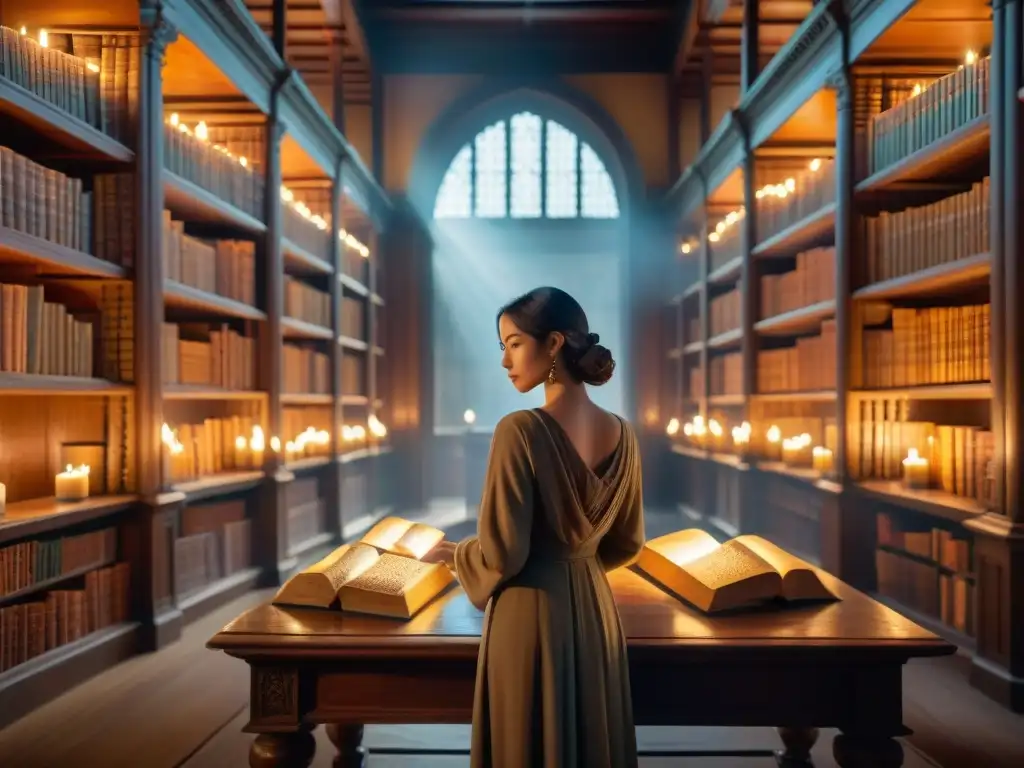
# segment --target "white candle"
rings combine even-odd
[[[902,461],[904,472],[903,476],[904,484],[911,489],[925,489],[929,487],[930,473],[930,469],[928,460],[920,456],[916,448],[909,449],[907,457]]]
[[[833,452],[828,448],[821,446],[815,446],[812,451],[812,468],[824,475],[831,474],[833,466]]]
[[[765,458],[770,461],[778,461],[780,457],[781,430],[778,426],[772,425],[767,431],[765,437]]]
[[[58,474],[55,478],[55,495],[58,501],[79,501],[89,497],[89,466],[85,465],[73,467],[69,464],[64,472]]]

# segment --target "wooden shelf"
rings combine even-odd
[[[325,261],[302,248],[286,238],[282,238],[281,246],[285,261],[285,270],[302,274],[329,274],[333,273],[333,267]]]
[[[345,451],[339,455],[338,460],[342,464],[383,456],[391,453],[392,449],[390,446],[372,446],[365,448]]]
[[[131,385],[116,383],[102,379],[81,377],[40,375],[2,372],[0,376],[0,395],[73,396],[129,396],[135,391]]]
[[[991,382],[974,382],[970,383],[958,383],[899,388],[867,390],[863,389],[851,391],[851,395],[866,399],[900,398],[910,400],[983,400],[992,398],[992,387]]]
[[[810,468],[796,467],[789,466],[782,462],[757,462],[755,466],[758,470],[796,480],[810,485],[825,492],[835,494],[842,492],[842,486],[835,481],[822,477],[820,473]]]
[[[338,343],[343,347],[355,351],[360,351],[365,352],[370,348],[366,341],[343,335],[338,337]]]
[[[24,597],[40,592],[45,591],[82,577],[89,572],[114,564],[115,560],[105,560],[81,567],[55,577],[40,581],[22,589],[6,594],[0,594],[0,607],[6,604],[15,602]]]
[[[365,406],[369,404],[369,398],[365,395],[346,394],[348,395],[342,395],[340,399],[342,405],[353,406]]]
[[[683,356],[683,352],[682,348],[676,347],[668,350],[666,355],[668,359],[673,360],[680,360]]]
[[[0,520],[0,544],[17,539],[36,536],[123,512],[138,501],[135,495],[112,495],[91,497],[78,502],[58,502],[54,497],[7,503],[5,515]]]
[[[708,457],[708,453],[706,450],[677,442],[673,442],[671,446],[671,451],[676,454],[688,457],[693,459],[706,460]]]
[[[265,224],[214,195],[198,185],[166,170],[163,173],[164,185],[165,207],[178,217],[183,218],[188,221],[214,223],[236,228],[252,234],[261,234],[267,230]]]
[[[816,390],[812,391],[783,392],[765,393],[758,393],[751,396],[756,399],[761,402],[815,402],[819,403],[834,402],[837,398],[837,394],[835,390]]]
[[[734,406],[743,405],[747,399],[744,395],[738,394],[720,394],[716,395],[709,395],[708,400],[708,404],[714,406]]]
[[[721,266],[712,270],[708,276],[707,280],[708,284],[725,284],[734,282],[740,277],[742,266],[743,257],[736,257]]]
[[[45,703],[57,693],[66,691],[138,653],[137,640],[138,623],[130,622],[110,626],[91,633],[73,642],[57,647],[0,674],[0,729]]]
[[[302,320],[290,317],[282,317],[282,326],[284,338],[291,339],[331,340],[334,334],[331,329]]]
[[[184,494],[189,503],[203,499],[235,493],[253,488],[264,480],[264,472],[260,470],[250,470],[248,471],[226,472],[201,478],[197,480],[179,483],[172,486],[173,491]]]
[[[328,394],[310,393],[286,393],[281,396],[282,404],[285,405],[299,406],[304,405],[310,406],[315,405],[331,405],[334,399],[332,395]]]
[[[781,314],[756,322],[753,327],[756,333],[768,336],[786,336],[797,335],[818,329],[823,321],[833,316],[835,312],[835,300],[828,300]]]
[[[367,297],[370,293],[368,288],[356,279],[346,274],[342,273],[338,277],[339,281],[345,289],[362,297]]]
[[[822,209],[787,227],[780,232],[766,239],[752,249],[750,254],[755,258],[767,258],[791,255],[807,249],[834,241],[836,203],[829,203]]]
[[[285,469],[291,472],[298,473],[318,469],[327,466],[332,462],[330,456],[314,456],[290,461],[285,464]]]
[[[385,307],[385,301],[383,297],[375,293],[370,293],[370,300],[372,304],[378,307]]]
[[[991,267],[990,253],[982,253],[931,267],[917,272],[879,282],[854,291],[853,296],[854,300],[887,300],[917,298],[925,296],[940,295],[949,291],[960,291],[973,285],[980,285],[988,281]]]
[[[684,355],[688,355],[698,353],[704,349],[704,341],[694,341],[685,345],[682,350]]]
[[[710,349],[724,349],[738,347],[742,341],[742,329],[736,328],[709,338],[706,345]]]
[[[16,120],[68,150],[75,157],[129,164],[134,158],[134,152],[87,123],[75,117],[4,78],[0,76],[0,115],[5,116],[1,123],[9,119]]]
[[[21,263],[35,266],[40,274],[47,276],[66,276],[122,279],[126,277],[126,271],[121,267],[88,254],[27,234],[0,225],[0,253],[5,263]]]
[[[207,292],[172,280],[166,280],[164,290],[164,300],[166,308],[208,313],[212,315],[257,321],[266,320],[266,314],[258,309],[238,301]]]
[[[701,292],[703,285],[702,281],[698,281],[692,284],[681,293],[678,297],[681,302],[693,296],[697,295]]]
[[[986,511],[983,506],[973,499],[958,496],[937,490],[912,490],[905,488],[900,481],[875,480],[859,481],[855,486],[862,492],[878,500],[894,505],[955,522],[962,522],[982,514]]]
[[[225,389],[200,385],[170,384],[165,384],[163,388],[163,396],[165,400],[252,400],[261,399],[267,396],[265,392],[259,391]]]
[[[858,194],[875,192],[893,188],[900,184],[941,179],[986,157],[988,153],[990,126],[989,116],[983,115],[907,157],[875,173],[855,186],[855,190]]]
[[[318,549],[326,547],[332,543],[336,538],[336,534],[332,532],[323,532],[293,546],[288,546],[288,556],[298,558]]]

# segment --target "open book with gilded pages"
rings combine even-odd
[[[428,563],[421,560],[445,537],[441,530],[395,517],[388,517],[378,523],[358,542],[341,546],[322,560],[294,576],[279,590],[273,602],[278,605],[307,606],[325,608],[337,607],[346,611],[409,619],[452,584],[455,577],[444,563]]]
[[[711,613],[743,607],[778,599],[789,601],[818,600],[839,600],[824,584],[813,567],[759,536],[745,534],[720,544],[713,536],[699,529],[687,529],[659,537],[646,543],[635,565],[638,570],[704,612]]]

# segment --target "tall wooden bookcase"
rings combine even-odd
[[[971,4],[954,24],[927,0],[817,4],[791,38],[747,87],[666,199],[679,236],[671,267],[674,284],[664,306],[665,376],[661,390],[672,472],[669,493],[685,512],[728,535],[754,531],[770,537],[975,652],[974,683],[1007,706],[1024,710],[1024,514],[1020,495],[1021,325],[1016,314],[1021,284],[1020,195],[1021,3]],[[757,62],[756,38],[745,34],[744,60]]]
[[[0,524],[0,726],[119,658],[175,641],[185,623],[254,586],[278,585],[302,563],[373,519],[387,504],[389,401],[381,238],[390,216],[390,202],[343,136],[243,5],[202,0],[42,4],[10,0],[0,14],[0,313],[0,478],[6,497]],[[55,499],[56,475],[67,465],[88,466],[88,496],[75,502]]]

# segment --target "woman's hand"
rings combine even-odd
[[[454,570],[454,561],[456,546],[454,542],[443,540],[436,545],[423,559],[426,562],[439,563],[443,563],[449,568]]]

